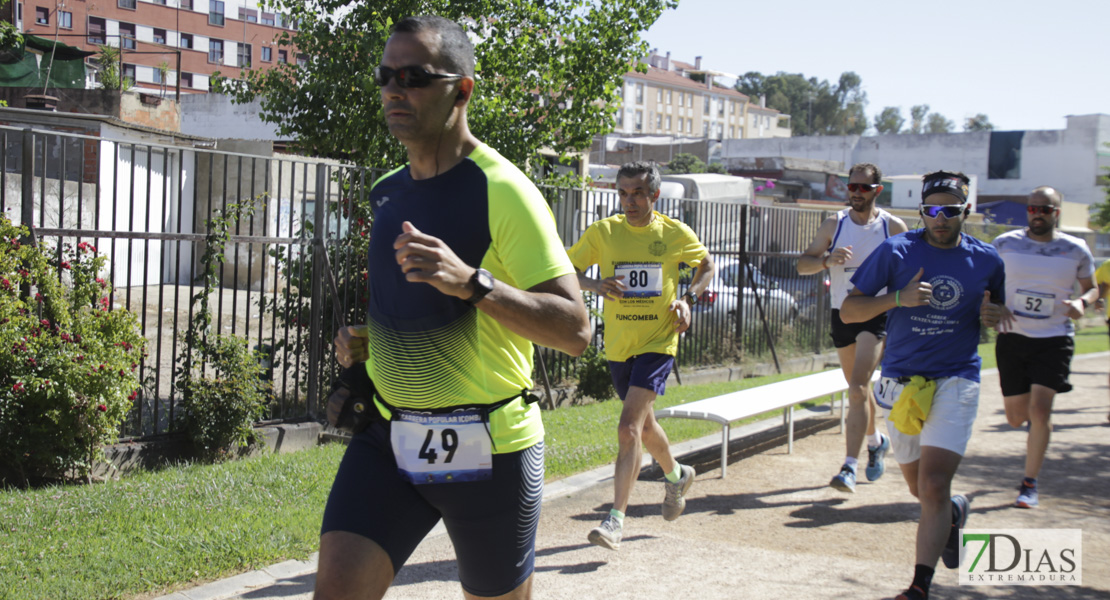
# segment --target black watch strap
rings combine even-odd
[[[465,300],[468,304],[474,305],[480,301],[493,290],[494,279],[488,271],[479,267],[469,280],[474,290],[473,295]]]
[[[683,294],[682,298],[686,300],[689,305],[692,306],[696,305],[698,300],[696,295],[689,291],[687,291]]]

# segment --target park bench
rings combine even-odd
[[[712,421],[722,425],[721,459],[721,478],[726,475],[730,426],[732,422],[773,410],[784,409],[784,423],[787,429],[788,452],[792,454],[794,425],[793,411],[795,405],[826,396],[833,398],[839,394],[840,432],[844,430],[847,383],[840,368],[826,371],[695,401],[654,411],[656,419],[669,418],[682,418]],[[876,371],[873,382],[880,374]]]

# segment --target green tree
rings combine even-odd
[[[939,113],[931,113],[928,118],[926,126],[926,133],[934,134],[937,133],[950,133],[956,125],[953,122]]]
[[[681,174],[706,173],[708,168],[704,162],[694,154],[686,153],[679,153],[673,157],[671,161],[666,165],[666,174]]]
[[[905,119],[901,113],[900,107],[887,107],[875,118],[874,127],[879,134],[896,134],[900,133],[902,128],[905,123]]]
[[[404,157],[404,148],[389,135],[382,116],[379,90],[372,80],[371,68],[379,63],[392,23],[415,14],[436,14],[461,22],[476,42],[478,84],[470,101],[469,124],[477,136],[521,167],[538,156],[540,148],[551,148],[563,153],[588,148],[594,136],[612,130],[623,87],[622,76],[649,50],[641,35],[665,9],[676,6],[677,0],[613,0],[601,3],[588,0],[389,0],[370,3],[350,3],[346,0],[272,0],[270,7],[297,20],[298,30],[284,32],[276,43],[312,59],[278,64],[272,70],[251,70],[239,81],[221,80],[216,87],[230,93],[236,102],[261,101],[261,119],[277,125],[281,135],[295,138],[301,151],[372,166],[393,165]]]
[[[1105,232],[1110,231],[1110,167],[1106,167],[1107,174],[1101,177],[1101,182],[1105,187],[1106,201],[1093,203],[1090,208],[1089,217],[1089,223],[1099,230]],[[1105,143],[1104,146],[1110,149],[1110,143]]]
[[[833,135],[860,134],[868,128],[867,118],[864,112],[867,102],[866,92],[862,89],[862,79],[854,72],[844,72],[835,85],[816,78],[807,78],[802,74],[779,73],[767,76],[757,72],[749,72],[739,78],[736,85],[737,90],[753,98],[766,97],[767,106],[791,115],[792,134],[796,136],[803,135]]]
[[[911,106],[911,126],[907,133],[919,134],[924,131],[926,117],[929,111],[930,106],[926,104]]]
[[[966,119],[964,125],[964,131],[969,132],[990,131],[994,130],[994,125],[989,120],[988,116],[982,113],[979,113],[972,117]]]

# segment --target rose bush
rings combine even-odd
[[[134,315],[125,310],[110,310],[111,285],[100,277],[107,260],[88,241],[56,247],[23,243],[28,231],[0,213],[0,484],[20,485],[59,478],[86,478],[95,462],[102,457],[103,446],[114,441],[141,388],[137,370],[144,355],[145,343]]]

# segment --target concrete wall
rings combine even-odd
[[[1110,165],[1110,151],[1103,145],[1110,140],[1110,115],[1087,115],[1068,118],[1068,129],[1026,131],[1022,141],[1021,171],[1019,179],[988,179],[990,132],[942,134],[862,136],[829,136],[766,140],[727,140],[723,142],[722,157],[726,165],[733,160],[781,156],[840,162],[845,170],[856,162],[872,162],[879,165],[887,175],[921,174],[939,169],[958,170],[978,177],[978,193],[983,196],[1013,195],[1020,196],[1041,185],[1052,185],[1061,190],[1069,201],[1088,204],[1105,200],[1105,188],[1099,186],[1100,168]]]
[[[248,140],[267,140],[274,141],[288,138],[279,136],[276,125],[263,122],[260,118],[260,100],[247,104],[233,104],[227,95],[211,94],[192,94],[181,98],[182,107],[181,128],[182,133],[212,138]]]

